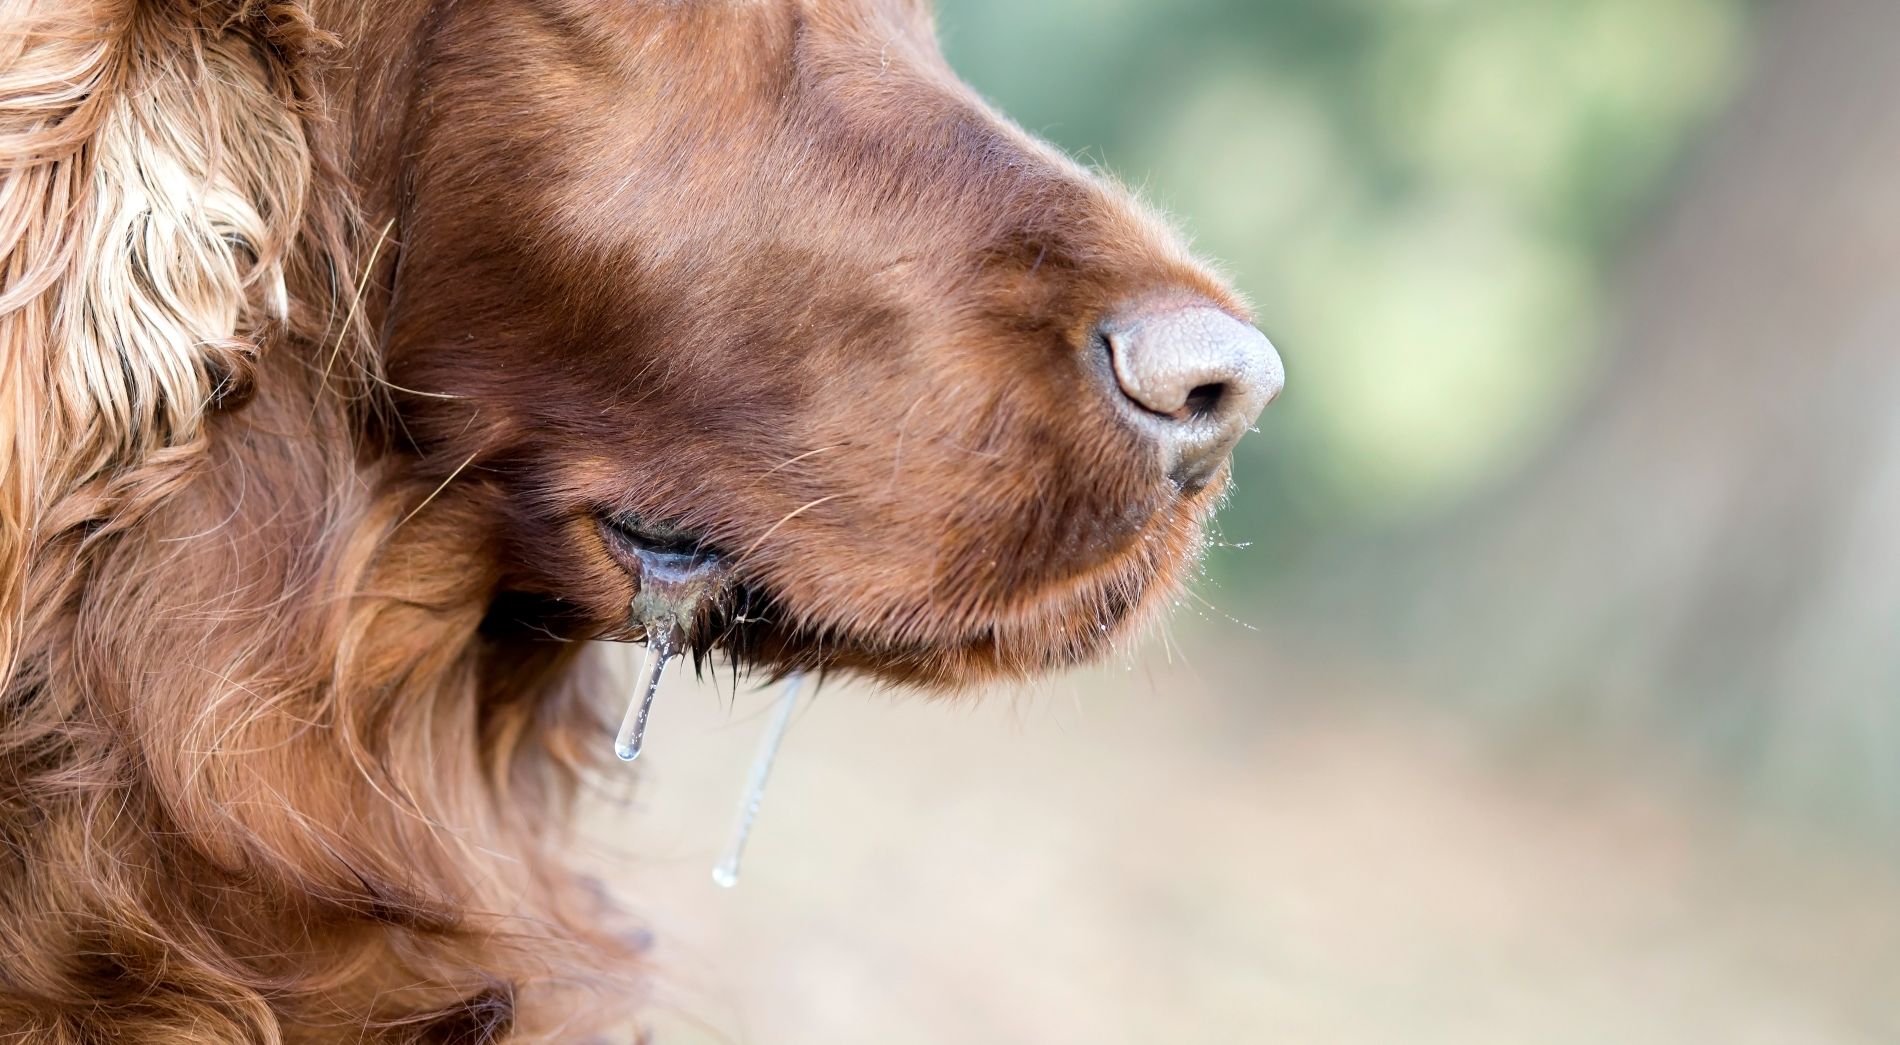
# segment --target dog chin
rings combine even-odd
[[[1199,541],[1191,538],[1181,550],[1157,558],[1130,551],[1084,575],[1011,600],[1006,610],[977,620],[926,624],[923,628],[901,629],[882,623],[888,616],[862,617],[845,612],[829,615],[798,613],[764,587],[742,584],[734,604],[740,608],[716,644],[741,666],[776,678],[796,671],[852,674],[896,686],[940,692],[964,690],[990,683],[1026,681],[1096,661],[1132,644],[1168,604]]]

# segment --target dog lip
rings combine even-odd
[[[636,579],[637,590],[629,610],[631,620],[650,634],[655,626],[677,628],[684,639],[692,639],[707,615],[715,613],[730,594],[734,583],[727,557],[690,532],[672,525],[651,523],[629,513],[601,516],[600,529],[611,556]]]
[[[667,559],[680,558],[687,559],[705,554],[716,554],[706,543],[701,535],[671,523],[648,519],[632,512],[601,513],[599,522],[606,534],[630,553]]]
[[[1145,601],[1146,583],[1130,583],[1153,571],[1134,562],[1127,548],[1073,576],[1021,593],[1026,603],[1007,615],[927,636],[902,636],[832,606],[818,612],[786,599],[771,577],[735,569],[732,556],[693,530],[631,513],[600,511],[595,519],[608,553],[637,583],[630,614],[635,638],[651,630],[650,621],[682,618],[679,609],[689,607],[686,640],[698,654],[718,647],[736,664],[778,675],[792,670],[858,672],[899,684],[951,689],[993,674],[1012,675],[1034,664],[1052,668],[1092,657],[1103,637],[1124,627]],[[1035,631],[1044,613],[1054,614],[1043,629],[1052,645],[1047,654],[1024,658],[1021,639],[1005,641],[1005,635]],[[1075,616],[1080,599],[1090,603],[1086,631],[1061,626]]]

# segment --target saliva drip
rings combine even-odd
[[[619,759],[630,762],[638,758],[642,750],[647,724],[664,671],[670,660],[679,653],[679,628],[670,622],[660,625],[649,624],[646,652],[641,671],[615,740],[614,751]]]
[[[639,588],[629,607],[629,621],[644,632],[647,653],[614,742],[614,752],[622,761],[633,762],[642,753],[647,725],[664,672],[669,662],[694,643],[696,630],[704,625],[707,610],[728,596],[732,581],[729,569],[716,555],[660,549],[636,549],[640,565]],[[771,770],[794,711],[804,674],[791,674],[752,765],[733,835],[711,876],[720,887],[736,886],[741,858]]]
[[[629,604],[629,621],[643,630],[647,648],[646,658],[616,737],[613,751],[622,761],[633,761],[641,755],[646,728],[660,682],[668,663],[693,643],[697,629],[704,626],[708,610],[724,599],[731,586],[730,571],[718,556],[696,552],[646,549],[636,551],[640,564],[639,588]]]
[[[790,676],[777,704],[773,720],[762,737],[749,774],[738,817],[726,849],[712,872],[713,881],[722,888],[732,888],[737,884],[742,854],[759,808],[767,781],[791,719],[804,678],[801,672]]]

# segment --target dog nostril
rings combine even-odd
[[[1184,406],[1184,413],[1192,418],[1215,413],[1225,393],[1225,385],[1216,383],[1198,385],[1188,393]]]
[[[1283,385],[1282,363],[1265,335],[1213,306],[1196,305],[1129,312],[1103,323],[1098,332],[1106,346],[1116,392],[1124,414],[1155,441],[1168,475],[1186,491],[1198,490],[1211,480],[1232,449]]]

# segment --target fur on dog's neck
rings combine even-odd
[[[0,0],[8,31],[0,56],[0,237],[6,280],[0,306],[0,947],[0,1026],[46,1042],[487,1041],[510,1035],[573,1040],[559,1015],[606,1016],[619,983],[578,1007],[550,1002],[635,962],[586,890],[564,876],[554,852],[582,759],[573,652],[485,637],[479,628],[496,580],[472,481],[448,490],[412,476],[376,444],[377,368],[355,299],[376,244],[322,150],[310,62],[328,42],[294,3],[161,4],[114,0]]]

